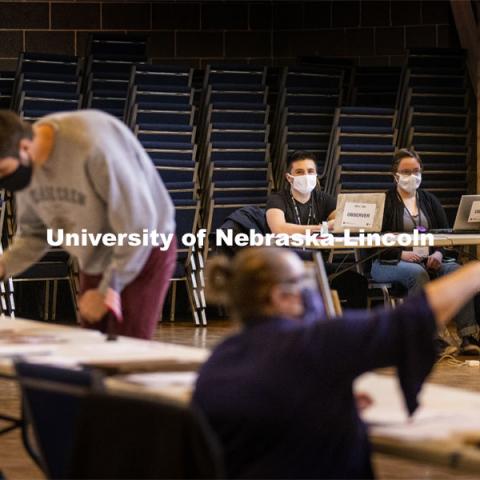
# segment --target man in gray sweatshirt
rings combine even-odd
[[[63,245],[63,248],[78,259],[81,271],[79,309],[83,324],[105,329],[107,308],[105,298],[114,281],[116,291],[121,294],[122,321],[118,323],[118,333],[141,338],[151,338],[160,315],[176,261],[175,216],[174,206],[151,160],[131,131],[119,120],[95,109],[46,115],[32,126],[24,122],[13,112],[0,111],[0,187],[16,192],[17,212],[17,231],[12,244],[0,258],[0,277],[14,276],[22,272],[42,257],[50,246],[47,237],[59,241],[69,235],[90,240],[83,244]],[[94,240],[99,233],[102,238],[108,233],[118,239],[113,246]],[[148,242],[131,242],[127,239],[134,234],[143,241],[150,232],[158,232],[156,237],[150,236]]]

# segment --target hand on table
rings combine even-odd
[[[104,294],[97,289],[90,289],[85,292],[79,299],[78,303],[79,311],[81,316],[86,322],[91,323],[97,323],[104,317],[108,310],[105,304],[105,298]]]

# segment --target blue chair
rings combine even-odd
[[[51,366],[17,361],[14,366],[21,390],[23,403],[23,413],[24,417],[23,434],[27,449],[42,469],[48,478],[68,478],[70,465],[73,455],[75,431],[79,414],[81,409],[81,399],[94,388],[99,388],[101,377],[91,371],[66,369]],[[38,451],[29,442],[28,429],[31,425]]]

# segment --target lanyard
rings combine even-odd
[[[302,224],[300,214],[298,208],[298,207],[294,198],[292,194],[291,197],[297,221],[297,224],[300,225]],[[310,199],[309,211],[308,214],[307,225],[310,225],[311,217],[312,217],[312,213],[313,207],[312,209],[313,201],[313,194]]]
[[[416,194],[416,199],[418,214],[418,224],[414,217],[408,208],[405,204],[402,197],[397,192],[397,196],[401,201],[404,206],[404,208],[407,212],[412,221],[412,222],[414,226],[414,230],[417,229],[422,230],[426,228],[421,225],[422,212],[418,192]]]

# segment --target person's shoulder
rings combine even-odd
[[[232,358],[236,357],[237,353],[241,348],[244,337],[244,330],[229,336],[214,347],[211,354],[205,363],[201,367],[199,371],[199,377],[209,376],[213,372],[226,366]]]
[[[268,198],[280,198],[284,199],[287,198],[287,194],[288,192],[284,189],[281,189],[274,191],[269,194]]]
[[[418,191],[418,192],[421,203],[422,202],[430,204],[431,206],[437,209],[443,209],[443,207],[438,197],[432,193],[422,189]]]
[[[437,196],[432,193],[428,191],[423,189],[419,189],[418,192],[419,196],[423,197],[424,199],[428,199],[429,201],[439,203],[439,200]]]
[[[266,210],[270,208],[284,208],[287,200],[287,192],[284,190],[279,190],[275,192],[273,192],[269,195],[267,199]]]
[[[386,204],[390,204],[394,203],[399,202],[399,199],[396,188],[394,187],[392,187],[385,192],[385,200]]]
[[[328,193],[317,187],[313,190],[312,194],[314,198],[318,201],[334,200],[336,200],[334,196]]]

